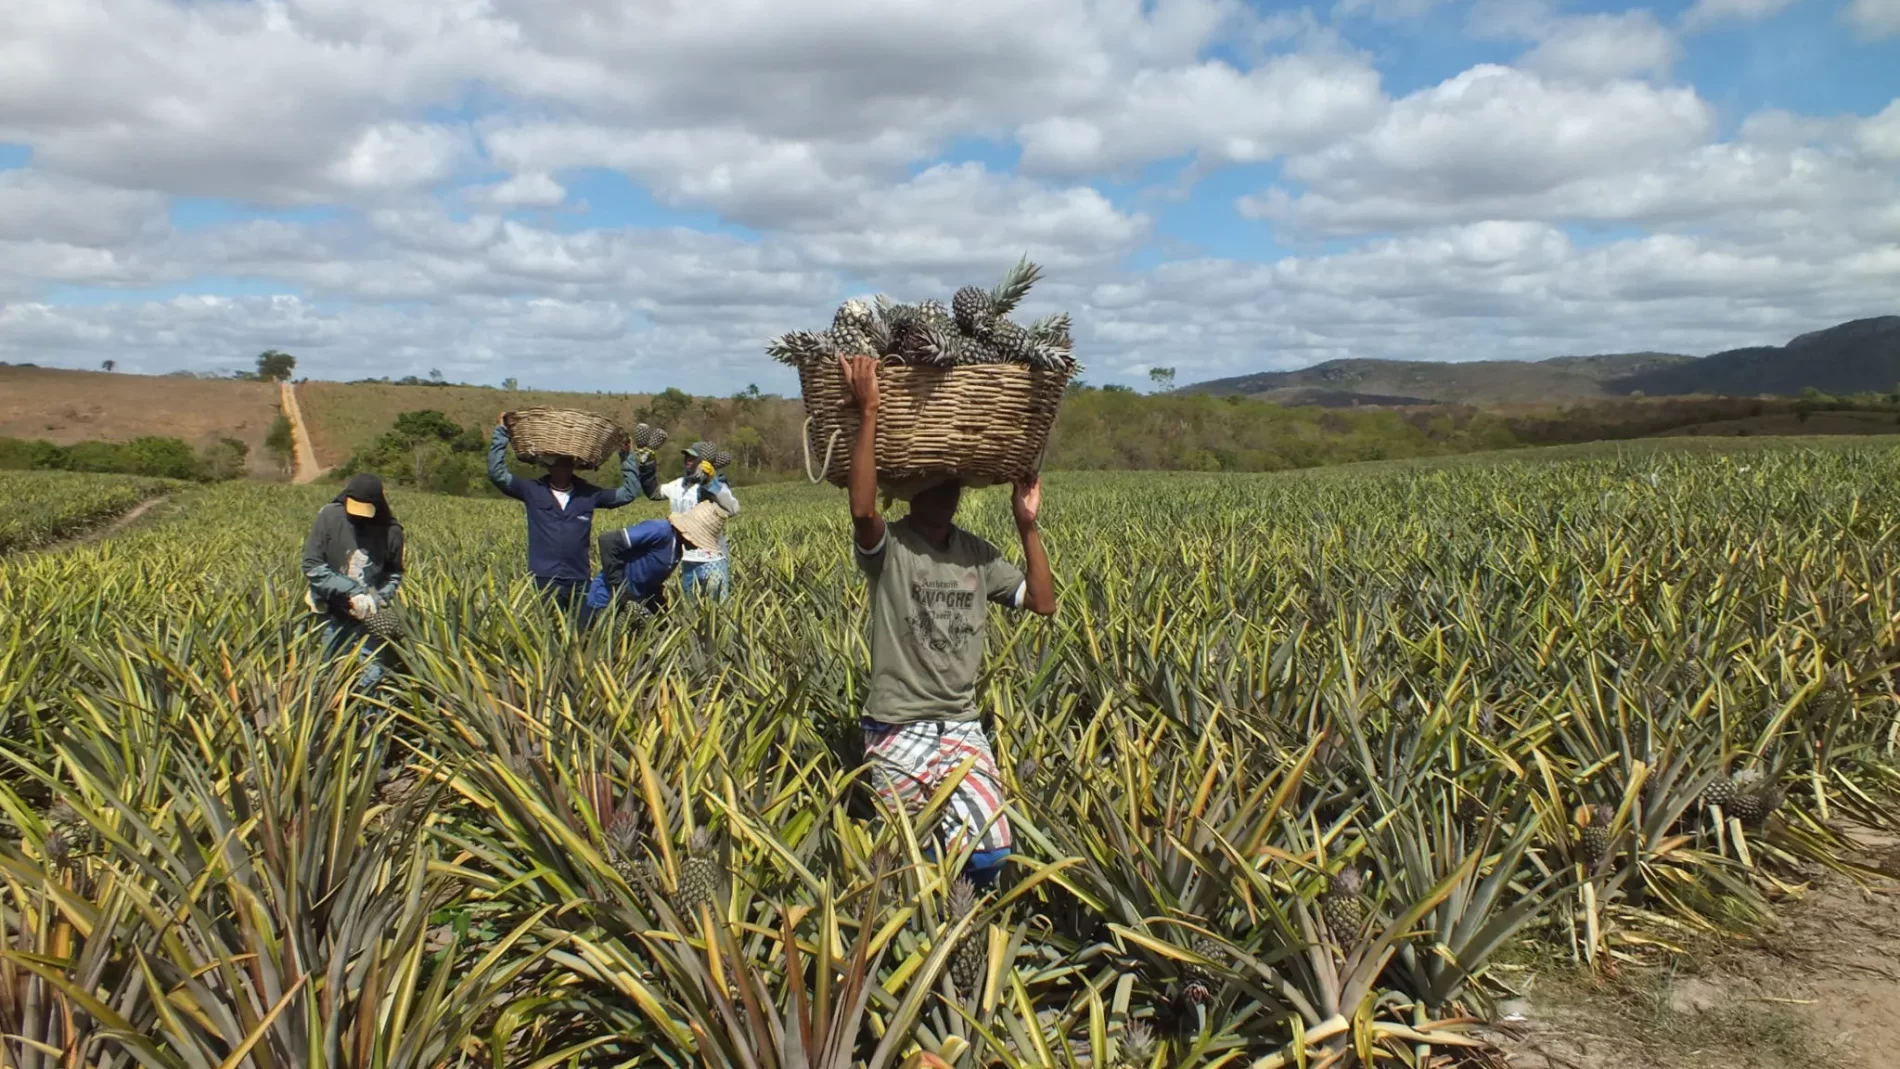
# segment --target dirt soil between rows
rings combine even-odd
[[[170,496],[162,494],[141,501],[131,508],[107,521],[67,539],[41,547],[34,552],[54,552],[99,541],[121,533],[152,511],[166,505],[170,500]]]
[[[1514,1069],[1787,1069],[1825,1066],[1834,1069],[1892,1069],[1900,1064],[1900,878],[1900,839],[1859,835],[1870,854],[1866,860],[1888,875],[1864,885],[1830,875],[1800,899],[1783,904],[1776,928],[1731,944],[1701,948],[1663,968],[1622,967],[1609,976],[1557,971],[1535,974],[1522,999],[1503,1004],[1494,1038]]]

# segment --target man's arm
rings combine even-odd
[[[707,487],[714,499],[728,515],[737,515],[740,510],[738,499],[722,476]]]
[[[627,546],[627,532],[623,527],[601,532],[597,540],[602,578],[610,588],[618,587],[623,580]]]
[[[521,493],[514,485],[516,481],[506,462],[506,454],[511,435],[504,420],[499,418],[491,438],[487,461],[487,474],[491,483],[503,494],[520,499]]]
[[[854,445],[848,479],[849,497],[855,544],[861,552],[875,550],[882,544],[886,534],[886,524],[877,507],[876,425],[879,408],[879,395],[876,359],[868,356],[841,357],[845,382],[861,414],[861,421]]]
[[[622,483],[618,490],[602,491],[596,499],[596,507],[610,509],[624,506],[642,498],[657,500],[661,498],[657,476],[657,460],[649,450],[638,450],[630,453],[623,450],[621,467]]]
[[[1012,504],[1025,555],[1025,588],[1022,608],[1044,616],[1054,616],[1057,606],[1052,570],[1039,534],[1039,514],[1041,499],[1040,475],[1016,484]]]

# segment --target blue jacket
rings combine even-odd
[[[599,541],[602,569],[590,592],[590,603],[595,608],[604,608],[615,590],[654,611],[661,607],[667,580],[680,563],[682,556],[678,531],[668,519],[656,519],[602,534]]]
[[[564,509],[557,500],[546,476],[533,480],[514,477],[507,467],[506,454],[510,437],[506,428],[497,426],[491,439],[488,457],[488,479],[504,494],[524,502],[528,526],[528,573],[538,578],[585,584],[591,573],[589,548],[594,510],[620,508],[643,496],[659,499],[656,461],[640,464],[636,455],[630,455],[621,463],[622,486],[608,491],[577,477],[572,480],[569,499]]]

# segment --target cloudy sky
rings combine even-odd
[[[1025,252],[1049,273],[1029,313],[1068,308],[1091,382],[1141,382],[1152,365],[1176,366],[1181,382],[1349,356],[1466,359],[1771,343],[1848,318],[1900,312],[1900,0],[1686,0],[1647,7],[1532,0],[1327,0],[1310,6],[1219,0],[8,0],[0,17],[0,361],[144,371],[236,369],[267,347],[289,349],[313,378],[416,374],[578,388],[796,391],[795,380],[760,352],[771,333],[825,323],[841,298],[881,290],[909,300],[992,279]]]

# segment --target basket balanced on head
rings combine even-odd
[[[515,453],[522,461],[533,462],[558,456],[572,457],[583,468],[596,468],[628,443],[628,435],[616,424],[607,418],[588,412],[542,408],[528,408],[509,413],[506,419]]]
[[[1037,266],[1024,260],[990,291],[969,285],[957,291],[950,308],[935,300],[903,305],[880,295],[871,301],[851,300],[839,308],[828,331],[792,331],[773,340],[767,352],[799,371],[806,421],[807,475],[844,487],[860,414],[850,405],[838,358],[858,354],[881,357],[879,384],[883,401],[877,441],[880,486],[898,498],[950,475],[973,487],[1011,481],[1038,471],[1065,387],[1080,368],[1073,356],[1069,316],[1058,313],[1024,328],[1007,318],[1040,275]]]

